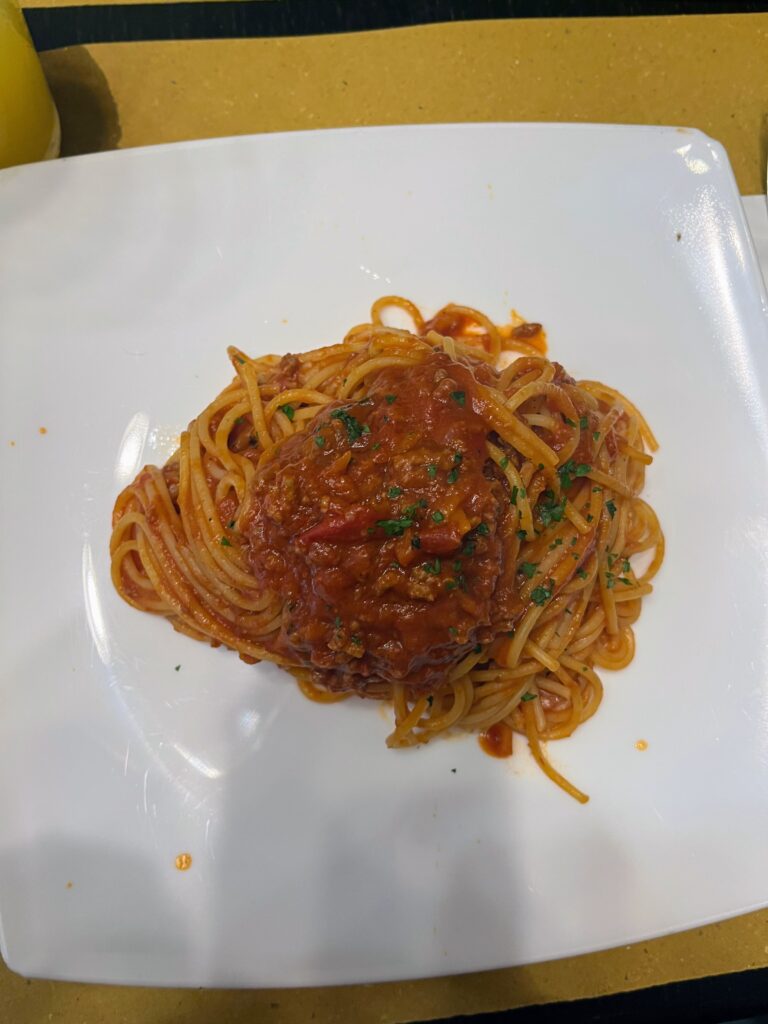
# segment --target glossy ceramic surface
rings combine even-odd
[[[272,135],[121,152],[10,170],[0,174],[0,880],[3,955],[15,971],[61,978],[191,985],[286,985],[394,979],[489,968],[597,949],[730,915],[768,903],[768,472],[766,302],[730,168],[719,144],[689,130],[584,126],[466,125]],[[592,796],[582,808],[536,771],[521,743],[511,762],[493,761],[467,736],[400,753],[385,749],[388,720],[374,704],[312,705],[281,672],[193,642],[120,602],[109,580],[109,522],[114,497],[144,462],[165,459],[179,431],[230,378],[225,349],[232,342],[253,353],[304,349],[338,339],[379,294],[402,292],[430,310],[448,301],[467,302],[502,320],[511,306],[547,327],[551,354],[577,376],[601,378],[627,392],[647,414],[663,445],[646,488],[667,532],[668,558],[637,627],[638,656],[621,674],[604,673],[607,695],[599,714],[573,738],[550,747],[554,763]],[[181,853],[192,855],[188,871],[174,866]]]

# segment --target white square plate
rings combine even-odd
[[[597,949],[709,921],[768,904],[768,520],[766,303],[732,175],[723,148],[697,132],[682,129],[545,125],[465,125],[295,133],[128,151],[11,170],[0,173],[0,699],[0,907],[3,956],[17,972],[61,978],[192,985],[297,985],[393,979],[490,968]],[[304,349],[338,340],[380,294],[393,291],[433,310],[447,301],[466,302],[502,320],[512,306],[547,326],[551,354],[577,376],[599,378],[627,392],[647,415],[663,445],[646,489],[667,534],[669,555],[637,627],[637,658],[620,674],[604,673],[607,694],[599,714],[571,739],[550,747],[554,762],[592,797],[580,807],[537,772],[521,745],[510,763],[485,758],[472,736],[399,753],[384,748],[389,723],[374,705],[351,701],[329,709],[306,702],[286,675],[176,635],[165,622],[131,610],[112,592],[107,542],[113,498],[144,462],[164,460],[178,432],[230,378],[226,344],[255,353]],[[173,867],[180,852],[193,855],[188,872]]]

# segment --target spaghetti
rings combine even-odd
[[[392,703],[396,723],[387,745],[411,747],[455,728],[481,733],[483,748],[502,757],[511,753],[514,732],[526,737],[535,760],[558,785],[581,802],[588,799],[549,764],[543,742],[567,736],[596,712],[603,694],[596,668],[622,668],[634,657],[633,625],[664,556],[664,539],[655,513],[639,496],[656,441],[640,412],[618,392],[596,381],[574,381],[559,364],[548,361],[543,328],[515,317],[501,328],[468,306],[448,305],[427,322],[410,301],[388,295],[373,305],[371,322],[352,328],[342,343],[295,356],[252,358],[232,347],[229,354],[236,376],[181,436],[180,446],[163,468],[147,466],[115,502],[111,543],[112,577],[120,596],[137,608],[165,616],[179,632],[236,650],[248,663],[267,658],[289,670],[310,699],[330,703],[355,694]],[[411,331],[384,325],[383,313],[394,305],[411,318]]]

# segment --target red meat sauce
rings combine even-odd
[[[332,690],[364,692],[377,683],[401,680],[425,694],[444,682],[447,671],[479,643],[488,642],[517,617],[515,567],[507,562],[518,520],[506,483],[487,456],[489,430],[482,384],[493,384],[498,375],[484,364],[459,362],[437,352],[415,367],[388,367],[371,380],[367,396],[361,401],[338,401],[326,407],[305,429],[284,441],[258,473],[239,527],[246,541],[249,566],[260,587],[282,595],[285,599],[282,627],[264,643],[272,651],[313,670],[316,680]]]

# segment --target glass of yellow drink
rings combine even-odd
[[[0,168],[58,156],[60,133],[58,116],[44,75],[21,12],[15,0],[0,0]]]

